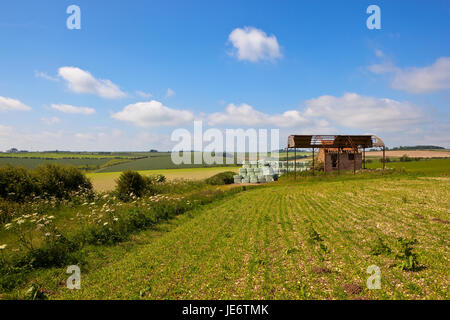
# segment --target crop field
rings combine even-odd
[[[167,152],[122,152],[100,153],[90,153],[60,152],[56,153],[46,152],[25,152],[23,153],[0,153],[0,166],[8,164],[14,166],[20,166],[29,169],[33,169],[41,165],[48,163],[57,163],[63,165],[71,165],[88,172],[121,172],[127,170],[134,170],[138,171],[187,168],[195,168],[220,167],[227,166],[227,157],[223,157],[223,164],[212,165],[202,164],[194,164],[195,152],[189,152],[192,163],[180,164],[178,165],[174,164],[171,158],[171,153]],[[228,157],[234,157],[231,153]]]
[[[425,175],[429,175],[450,176],[450,159],[434,159],[432,160],[411,161],[405,162],[394,162],[386,163],[386,168],[396,169],[400,169],[412,173],[419,173]],[[377,162],[367,163],[367,168],[371,169],[376,168],[382,168],[382,163],[375,161]]]
[[[50,299],[449,299],[450,272],[448,268],[449,248],[450,201],[448,196],[450,159],[400,163],[405,170],[370,171],[366,173],[300,177],[295,181],[287,177],[275,183],[255,187],[225,186],[207,190],[236,190],[233,194],[194,208],[150,228],[132,234],[130,238],[112,245],[92,244],[82,250],[82,284],[80,290],[70,290],[65,287],[65,267],[41,268],[27,273],[27,280],[4,294],[4,298],[23,298],[30,286],[38,287]],[[126,208],[151,208],[153,203],[146,200],[128,205],[107,201],[103,205],[105,194],[89,205],[73,203],[64,208],[52,209],[48,214],[55,215],[58,228],[79,231],[84,227],[74,222],[83,213],[96,216],[100,212],[117,211],[117,216],[126,217]],[[366,287],[369,265],[380,269],[381,288],[371,290]],[[0,243],[10,243],[15,246],[10,233],[0,230]],[[191,191],[203,193],[201,184],[192,184]]]
[[[450,205],[447,192],[450,181],[417,181],[406,179],[383,179],[340,181],[299,184],[288,183],[248,191],[194,213],[192,219],[169,226],[170,232],[148,235],[156,239],[132,248],[123,257],[87,274],[84,279],[85,286],[81,291],[58,290],[54,298],[93,299],[141,298],[158,299],[308,299],[406,299],[448,299],[449,272],[448,267],[448,224]],[[380,237],[388,247],[396,248],[398,237],[418,239],[416,248],[422,268],[418,271],[408,272],[399,269],[393,254],[374,255],[370,252]],[[366,289],[367,269],[372,264],[381,268],[382,290],[370,290]]]
[[[196,180],[200,180],[208,178],[218,173],[226,171],[233,171],[237,172],[238,167],[208,167],[206,168],[192,168],[176,169],[156,170],[152,170],[138,171],[140,174],[149,176],[150,175],[161,174],[165,176],[168,180],[183,179]],[[91,173],[86,175],[90,178],[96,191],[109,191],[115,188],[117,178],[120,176],[121,172],[107,172],[103,173]]]

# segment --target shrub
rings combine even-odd
[[[74,167],[54,164],[46,164],[46,165],[38,167],[34,172],[40,192],[44,195],[54,196],[58,198],[64,198],[69,197],[70,193],[78,191],[82,189],[92,190],[92,184],[81,171]]]
[[[227,171],[228,172],[223,172],[215,175],[205,180],[206,183],[212,185],[218,185],[233,184],[234,182],[234,177],[236,174],[235,172]]]
[[[399,159],[401,163],[402,162],[408,162],[413,160],[414,159],[409,157],[405,154]]]
[[[28,170],[24,168],[20,167],[14,167],[10,165],[7,165],[0,168],[0,197],[10,200],[20,202],[24,201],[28,197],[33,194],[37,192],[37,185],[35,180]]]
[[[371,246],[370,254],[373,255],[377,256],[380,255],[387,255],[391,254],[391,250],[385,243],[381,237],[378,237],[377,239]]]
[[[134,197],[132,196],[140,197],[144,194],[146,187],[150,184],[150,180],[145,178],[140,174],[136,171],[129,170],[122,172],[122,173],[117,181],[116,191],[119,198],[124,201],[129,201]]]

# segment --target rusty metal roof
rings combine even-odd
[[[376,136],[372,135],[291,135],[288,139],[288,147],[291,148],[361,148],[384,147],[384,143],[381,139]]]

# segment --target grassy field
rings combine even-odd
[[[448,225],[434,219],[448,220],[449,202],[445,191],[450,185],[448,181],[420,181],[397,178],[384,178],[371,180],[327,181],[306,184],[288,183],[248,191],[195,212],[190,220],[184,217],[159,231],[146,234],[150,241],[108,252],[114,259],[85,275],[83,288],[78,292],[60,288],[54,296],[58,299],[140,299],[325,299],[352,299],[359,298],[382,299],[411,299],[424,298],[448,299]],[[391,256],[374,256],[369,252],[380,236],[388,246],[396,247],[396,238],[401,236],[418,239],[417,251],[423,270],[415,272],[405,272],[394,266],[398,262]],[[379,266],[382,273],[382,290],[366,290],[367,267],[373,264]],[[312,229],[319,234],[323,242],[311,240]],[[320,250],[320,242],[327,250]],[[119,251],[125,255],[119,258]]]
[[[7,164],[15,166],[20,166],[31,169],[47,163],[56,163],[64,165],[72,165],[88,172],[121,172],[127,170],[134,170],[138,171],[187,168],[220,167],[225,166],[227,158],[223,158],[223,164],[212,165],[200,164],[194,164],[194,156],[199,152],[189,152],[192,164],[185,164],[175,165],[171,158],[171,153],[167,152],[122,152],[100,153],[88,153],[60,152],[56,153],[44,152],[26,152],[22,153],[0,153],[0,166]]]
[[[386,168],[396,169],[400,169],[412,173],[416,173],[426,175],[433,175],[446,176],[450,175],[450,159],[434,159],[432,160],[409,161],[407,162],[394,162],[386,163]],[[373,163],[368,163],[366,167],[370,169],[378,168],[382,168],[382,163],[378,161],[371,162]]]
[[[27,280],[9,292],[0,293],[0,298],[22,298],[33,284],[51,299],[449,299],[450,272],[448,268],[449,246],[450,201],[448,195],[450,188],[450,160],[428,160],[387,164],[397,166],[403,170],[371,171],[365,173],[302,177],[295,181],[285,178],[278,182],[245,189],[239,186],[207,187],[210,191],[233,188],[239,192],[185,212],[139,232],[133,233],[129,239],[110,245],[88,245],[80,252],[83,258],[81,263],[82,279],[81,290],[70,290],[65,287],[65,266],[36,269],[27,274]],[[100,217],[110,210],[122,219],[126,217],[128,208],[135,210],[150,208],[155,200],[126,204],[106,199],[101,195],[93,203],[69,202],[66,206],[53,208],[45,213],[54,215],[58,228],[74,233],[81,231],[84,225],[72,222],[81,215]],[[367,267],[377,265],[381,272],[381,290],[370,290],[365,286],[368,278]],[[12,234],[4,230],[0,232],[0,243],[8,243],[12,253],[15,246]],[[204,185],[196,183],[183,191],[183,195],[192,192],[203,194]],[[414,260],[414,268],[408,271],[409,259]],[[213,170],[209,169],[188,169],[193,172]],[[180,197],[177,193],[168,197]],[[405,239],[413,241],[405,245]]]
[[[237,171],[239,167],[210,167],[206,168],[191,168],[177,169],[155,170],[151,170],[139,171],[140,174],[145,175],[163,174],[168,180],[182,179],[199,180],[207,178],[212,176],[218,173],[226,171]],[[95,190],[100,191],[109,191],[115,188],[117,178],[120,176],[121,172],[107,172],[103,173],[91,173],[86,175],[91,179]]]

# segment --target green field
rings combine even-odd
[[[194,158],[196,153],[190,152],[191,163],[175,165],[171,158],[171,153],[167,152],[122,152],[100,153],[85,153],[63,152],[54,153],[44,152],[26,152],[22,153],[0,153],[0,166],[8,164],[15,166],[20,166],[31,169],[47,163],[56,163],[64,165],[71,165],[89,172],[121,172],[127,170],[134,170],[138,171],[187,168],[221,167],[226,166],[227,158],[223,157],[223,164],[216,164],[212,165],[202,164],[194,164]]]
[[[449,167],[450,159],[431,159],[429,160],[412,161],[404,162],[392,162],[386,163],[386,168],[388,168],[404,170],[411,173],[418,173],[426,175],[450,175],[450,165]],[[382,163],[379,161],[375,161],[367,164],[367,169],[382,168]]]
[[[65,286],[65,267],[54,267],[35,270],[27,274],[26,280],[11,291],[2,293],[4,298],[22,298],[31,285],[39,287],[51,299],[449,299],[449,240],[450,202],[448,197],[450,160],[430,160],[417,162],[393,163],[405,170],[370,171],[366,173],[300,177],[295,181],[285,178],[278,182],[245,189],[239,186],[223,186],[222,190],[233,188],[238,192],[193,209],[154,226],[135,233],[127,240],[111,245],[89,245],[82,250],[82,290],[68,290]],[[58,227],[70,234],[82,230],[83,226],[70,221],[80,213],[96,215],[105,208],[103,197],[86,206],[75,202],[46,212],[55,216]],[[381,271],[381,290],[370,290],[366,287],[367,267],[377,265]],[[107,208],[126,216],[129,208],[151,208],[151,202],[143,199],[134,205],[124,205],[119,202],[108,202]],[[410,247],[414,255],[415,267],[411,270],[405,269],[404,247],[400,238],[417,241]],[[174,184],[173,194],[168,196],[185,197],[191,192],[201,194],[221,188],[206,188],[198,183],[180,193]],[[5,231],[0,231],[0,243],[8,243],[12,251],[16,247],[13,235]]]

